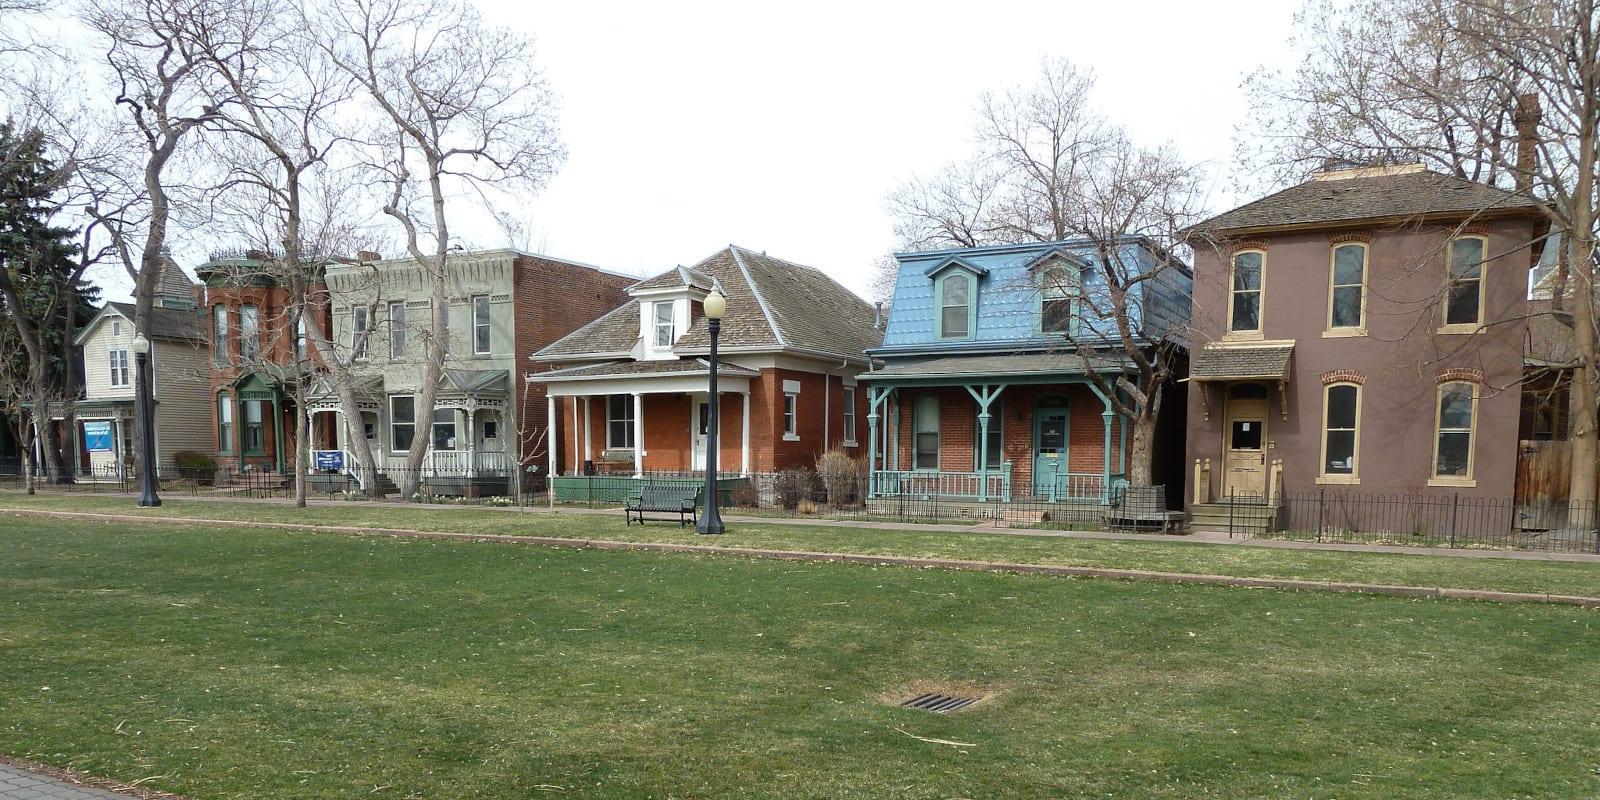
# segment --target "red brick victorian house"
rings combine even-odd
[[[598,471],[635,475],[661,471],[692,472],[704,468],[710,399],[707,395],[709,334],[700,304],[715,286],[728,298],[721,336],[719,461],[723,471],[737,475],[813,466],[819,453],[838,446],[856,454],[865,443],[866,399],[853,378],[868,367],[864,350],[881,341],[873,307],[820,271],[731,245],[690,267],[677,267],[628,287],[628,302],[533,354],[525,382],[548,391],[548,413],[556,418],[548,468],[559,477]]]

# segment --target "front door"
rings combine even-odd
[[[1039,496],[1053,497],[1067,472],[1068,414],[1065,398],[1043,398],[1035,409],[1034,422],[1032,474],[1033,494]]]
[[[709,428],[709,421],[710,411],[708,402],[696,402],[694,406],[693,435],[693,470],[702,471],[706,469],[706,451]]]
[[[1267,390],[1261,384],[1236,384],[1230,388],[1224,434],[1224,496],[1264,498],[1266,486],[1266,459],[1265,455],[1267,410]]]

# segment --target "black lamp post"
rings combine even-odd
[[[709,415],[705,462],[706,466],[705,511],[696,524],[697,534],[723,534],[724,527],[718,508],[718,440],[720,413],[720,398],[718,392],[718,339],[720,332],[720,324],[726,310],[726,299],[718,289],[714,288],[702,303],[708,323],[710,338],[709,365]]]
[[[156,493],[156,477],[152,406],[151,379],[149,364],[150,341],[141,333],[136,336],[133,345],[136,375],[136,408],[140,437],[140,465],[142,492],[138,502],[139,507],[158,507],[162,502]]]

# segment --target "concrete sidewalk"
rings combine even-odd
[[[125,793],[99,788],[25,769],[0,759],[0,800],[124,800],[131,797],[152,797],[157,795],[145,792]]]

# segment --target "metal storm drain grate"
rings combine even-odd
[[[964,708],[979,700],[982,696],[968,697],[956,697],[948,695],[933,693],[925,693],[904,701],[900,705],[907,708],[913,708],[938,713],[946,713]]]

